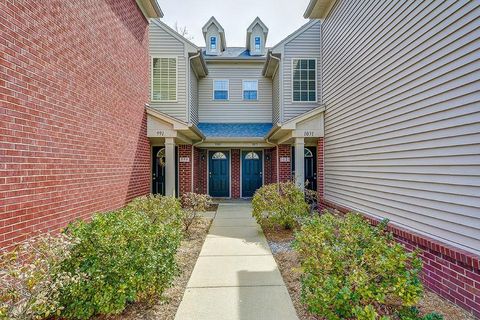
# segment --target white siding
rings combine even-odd
[[[177,58],[178,79],[177,80],[178,85],[177,90],[177,102],[168,102],[168,103],[152,101],[150,102],[150,106],[183,121],[187,121],[186,116],[186,108],[187,104],[186,97],[186,67],[188,59],[185,56],[184,44],[165,31],[160,27],[154,23],[151,23],[149,27],[149,41],[150,55],[154,57],[157,56],[168,56]]]
[[[275,74],[272,81],[273,90],[272,91],[272,105],[273,107],[272,111],[272,115],[273,123],[275,124],[280,122],[280,72],[279,74],[280,67]]]
[[[283,93],[284,105],[284,122],[294,117],[302,114],[320,105],[321,101],[321,56],[320,33],[321,25],[319,21],[291,40],[284,45],[284,50],[282,59],[284,76],[283,74],[283,83],[284,89]],[[317,59],[317,102],[292,102],[292,58],[313,58]]]
[[[190,115],[190,122],[195,123],[193,124],[198,124],[198,80],[192,67],[190,67],[190,88],[189,95],[190,95],[189,99]]]
[[[199,122],[249,122],[264,123],[272,121],[272,80],[262,76],[263,62],[219,63],[209,62],[208,65],[209,72],[208,76],[199,80]],[[224,79],[229,80],[229,101],[213,101],[213,79]],[[253,101],[243,100],[242,80],[258,80],[258,101]]]
[[[476,252],[480,251],[480,10],[480,1],[338,1],[323,24],[323,100],[326,106],[325,179],[326,199],[359,211],[389,218],[396,223]]]

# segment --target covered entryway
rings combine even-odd
[[[305,188],[316,191],[317,189],[317,148],[312,146],[308,146],[304,148],[304,176]],[[295,168],[295,147],[292,147],[292,176],[295,176],[294,172]]]
[[[263,159],[263,155],[262,151],[243,151],[242,154],[242,197],[246,198],[248,197],[252,197],[257,189],[261,187],[263,183],[262,170]]]
[[[164,146],[153,146],[152,149],[152,193],[155,194],[166,195],[166,187],[165,182],[166,170],[166,150]],[[175,148],[175,186],[176,194],[178,194],[178,148]]]
[[[230,188],[229,151],[209,151],[209,167],[208,171],[209,175],[209,195],[213,197],[217,197],[226,198],[230,196]]]

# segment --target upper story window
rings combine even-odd
[[[255,43],[255,50],[260,50],[261,46],[261,38],[259,37],[255,37],[254,41]]]
[[[316,102],[316,59],[293,59],[293,102]]]
[[[213,85],[214,89],[213,98],[215,100],[228,100],[229,98],[229,81],[227,80],[214,80],[214,84]]]
[[[211,37],[210,38],[210,49],[212,50],[216,50],[217,48],[217,38],[213,36]]]
[[[152,60],[152,100],[157,101],[177,101],[177,59],[169,57],[154,57]]]
[[[258,81],[256,80],[244,80],[243,83],[243,99],[246,100],[257,100],[258,98]]]

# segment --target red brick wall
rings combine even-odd
[[[291,155],[291,146],[289,145],[278,145],[278,154],[279,178],[279,182],[283,182],[290,181],[292,180],[291,165],[292,158]],[[290,161],[288,162],[282,162],[279,160],[283,157],[288,157]]]
[[[192,145],[178,145],[179,159],[179,195],[181,195],[188,192],[192,192],[192,165],[194,160],[192,158]],[[187,160],[188,158],[188,162],[184,162],[183,160]]]
[[[389,230],[394,234],[395,240],[402,244],[409,250],[420,250],[423,266],[422,280],[425,286],[447,299],[471,312],[478,318],[480,318],[480,257],[476,255],[455,247],[447,245],[436,240],[427,237],[393,225],[389,225]],[[352,211],[347,208],[335,204],[324,199],[321,200],[324,206],[336,209],[342,212],[347,212]],[[373,225],[377,225],[379,221],[373,217],[365,216]]]
[[[324,138],[322,137],[318,139],[317,144],[317,199],[320,199],[324,197]],[[319,209],[321,210],[323,209],[322,205],[320,201],[318,201]]]
[[[232,149],[231,152],[231,184],[232,182],[231,191],[231,196],[234,200],[240,198],[240,150],[238,149]]]
[[[134,0],[125,0],[83,1],[52,0],[43,2],[5,0],[0,3],[0,247],[8,247],[34,233],[57,230],[76,218],[88,219],[93,212],[111,210],[122,206],[132,198],[150,192],[150,148],[146,133],[146,117],[143,106],[149,101],[148,24]]]
[[[194,190],[196,193],[205,194],[207,193],[207,163],[208,159],[206,150],[197,148],[195,146],[194,151]]]
[[[276,172],[275,167],[276,161],[276,157],[274,154],[275,147],[270,149],[264,149],[264,184],[270,184],[276,182]]]

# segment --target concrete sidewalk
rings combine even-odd
[[[287,320],[298,319],[290,297],[263,233],[260,227],[251,216],[251,205],[246,201],[236,203],[221,203],[193,271],[175,318],[177,320],[256,320]]]

